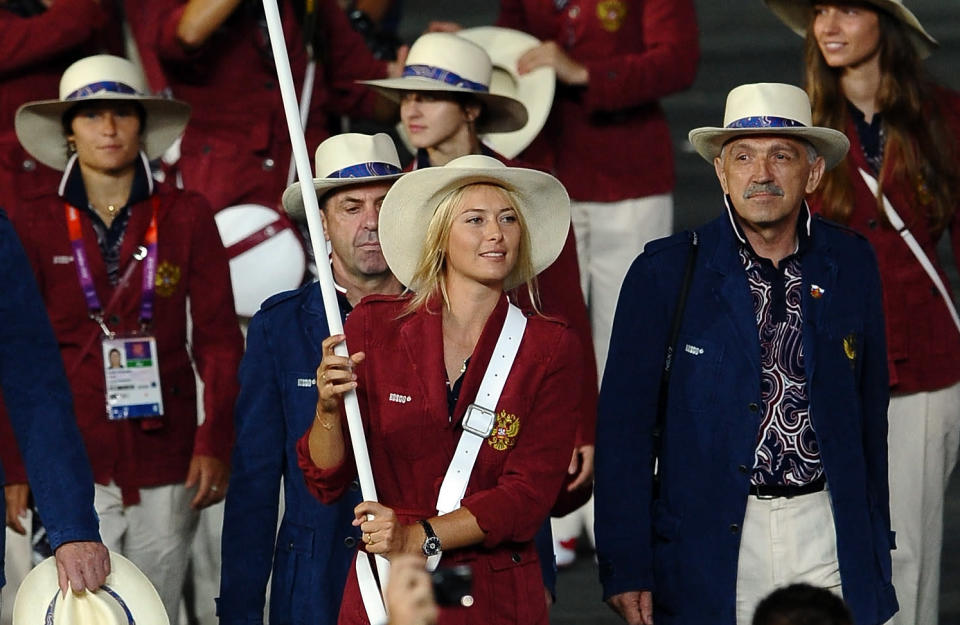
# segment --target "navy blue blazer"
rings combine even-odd
[[[319,284],[313,283],[298,290],[279,294],[267,300],[251,321],[247,335],[247,348],[239,370],[241,387],[235,411],[236,439],[222,533],[222,565],[218,613],[221,623],[262,624],[267,581],[272,569],[270,625],[333,625],[337,620],[346,577],[360,532],[352,527],[353,509],[361,500],[358,487],[333,505],[322,504],[306,490],[302,473],[297,464],[296,441],[311,427],[317,399],[315,377],[322,353],[321,342],[329,335]],[[285,509],[277,534],[278,502],[281,476],[283,480]]]
[[[94,490],[92,473],[73,410],[73,400],[63,367],[59,349],[27,257],[6,214],[0,209],[0,355],[0,384],[10,420],[2,425],[3,435],[10,435],[10,425],[27,469],[28,481],[53,548],[71,541],[100,541],[98,522],[93,503]],[[0,530],[0,586],[4,586],[3,563],[5,535]],[[5,519],[5,501],[0,500],[0,513]],[[0,483],[5,482],[0,470]]]
[[[726,215],[700,228],[701,243],[674,360],[660,462],[662,471],[660,495],[655,501],[651,486],[652,430],[667,338],[690,245],[688,232],[654,242],[636,259],[622,286],[600,398],[596,466],[596,540],[605,597],[631,590],[653,589],[657,624],[734,624],[739,538],[748,496],[761,410],[759,339],[749,287],[730,220]],[[874,255],[865,238],[816,216],[812,219],[810,246],[802,257],[803,351],[811,413],[832,500],[843,594],[859,625],[881,624],[898,609],[889,570],[893,536],[890,530],[887,477],[887,367],[880,280]]]

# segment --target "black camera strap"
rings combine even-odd
[[[675,350],[693,274],[700,241],[697,231],[691,231],[690,235],[691,243],[684,269],[683,279],[670,329],[665,355],[658,396],[656,419],[653,435],[652,460],[653,465],[654,493],[658,491],[660,480],[661,468],[659,462],[666,417],[669,384]]]

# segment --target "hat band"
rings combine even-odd
[[[130,609],[117,592],[105,584],[104,585],[100,588],[114,598],[120,605],[127,619],[127,625],[137,625]],[[54,621],[54,615],[58,598],[60,593],[59,588],[48,605],[44,617],[43,625],[52,625]]]
[[[92,96],[101,92],[135,95],[139,95],[139,92],[134,88],[124,83],[115,81],[102,81],[100,82],[92,83],[84,86],[72,92],[63,99],[66,100],[72,100]]]
[[[362,178],[393,175],[401,173],[401,169],[394,165],[384,162],[369,162],[358,164],[332,172],[325,177],[328,178],[338,179],[342,178]]]
[[[806,125],[798,121],[788,118],[769,116],[756,116],[737,119],[726,126],[727,129],[762,128],[783,128],[806,127]]]
[[[461,87],[474,91],[483,92],[489,92],[489,86],[483,84],[471,81],[462,77],[455,73],[438,67],[426,65],[406,65],[401,76],[405,77],[409,76],[427,78],[448,84],[452,86]]]

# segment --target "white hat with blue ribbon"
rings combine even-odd
[[[689,140],[699,154],[711,164],[719,155],[724,144],[737,137],[749,135],[776,135],[787,136],[806,141],[814,147],[819,155],[823,157],[828,170],[838,164],[845,156],[849,148],[849,141],[843,133],[826,127],[813,126],[810,102],[805,91],[793,85],[778,83],[757,83],[738,86],[729,92],[727,97],[723,127],[703,127],[690,130]]]
[[[315,169],[314,188],[318,196],[340,187],[362,184],[393,181],[403,175],[400,159],[393,140],[385,133],[370,135],[358,133],[343,133],[326,139],[318,147],[315,153]],[[305,218],[305,210],[299,182],[288,186],[282,196],[283,207],[290,217],[297,219]]]
[[[95,55],[77,61],[66,69],[60,80],[58,99],[29,102],[19,108],[15,117],[15,130],[21,145],[37,160],[55,169],[64,170],[68,157],[62,120],[63,114],[78,103],[107,100],[135,101],[143,107],[146,113],[145,127],[141,132],[142,149],[151,160],[159,157],[183,133],[190,115],[190,105],[183,101],[150,95],[141,71],[130,60],[110,55]]]
[[[475,43],[451,33],[426,33],[418,38],[411,47],[401,77],[359,82],[371,87],[390,100],[399,101],[403,93],[410,91],[460,93],[475,96],[484,106],[484,111],[478,120],[476,130],[481,133],[514,131],[524,127],[529,119],[524,103],[510,96],[493,94],[490,90],[493,65],[490,57],[484,49]]]
[[[104,585],[94,591],[87,590],[81,593],[67,592],[65,596],[59,589],[57,565],[54,557],[49,557],[35,568],[25,577],[18,590],[14,603],[12,621],[13,625],[169,625],[169,620],[163,604],[156,590],[147,577],[131,562],[116,552],[110,552],[111,571]]]

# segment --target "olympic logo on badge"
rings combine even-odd
[[[520,428],[520,422],[517,416],[503,410],[497,415],[495,425],[493,431],[487,441],[489,445],[498,451],[504,451],[511,448],[515,445],[517,435]]]

